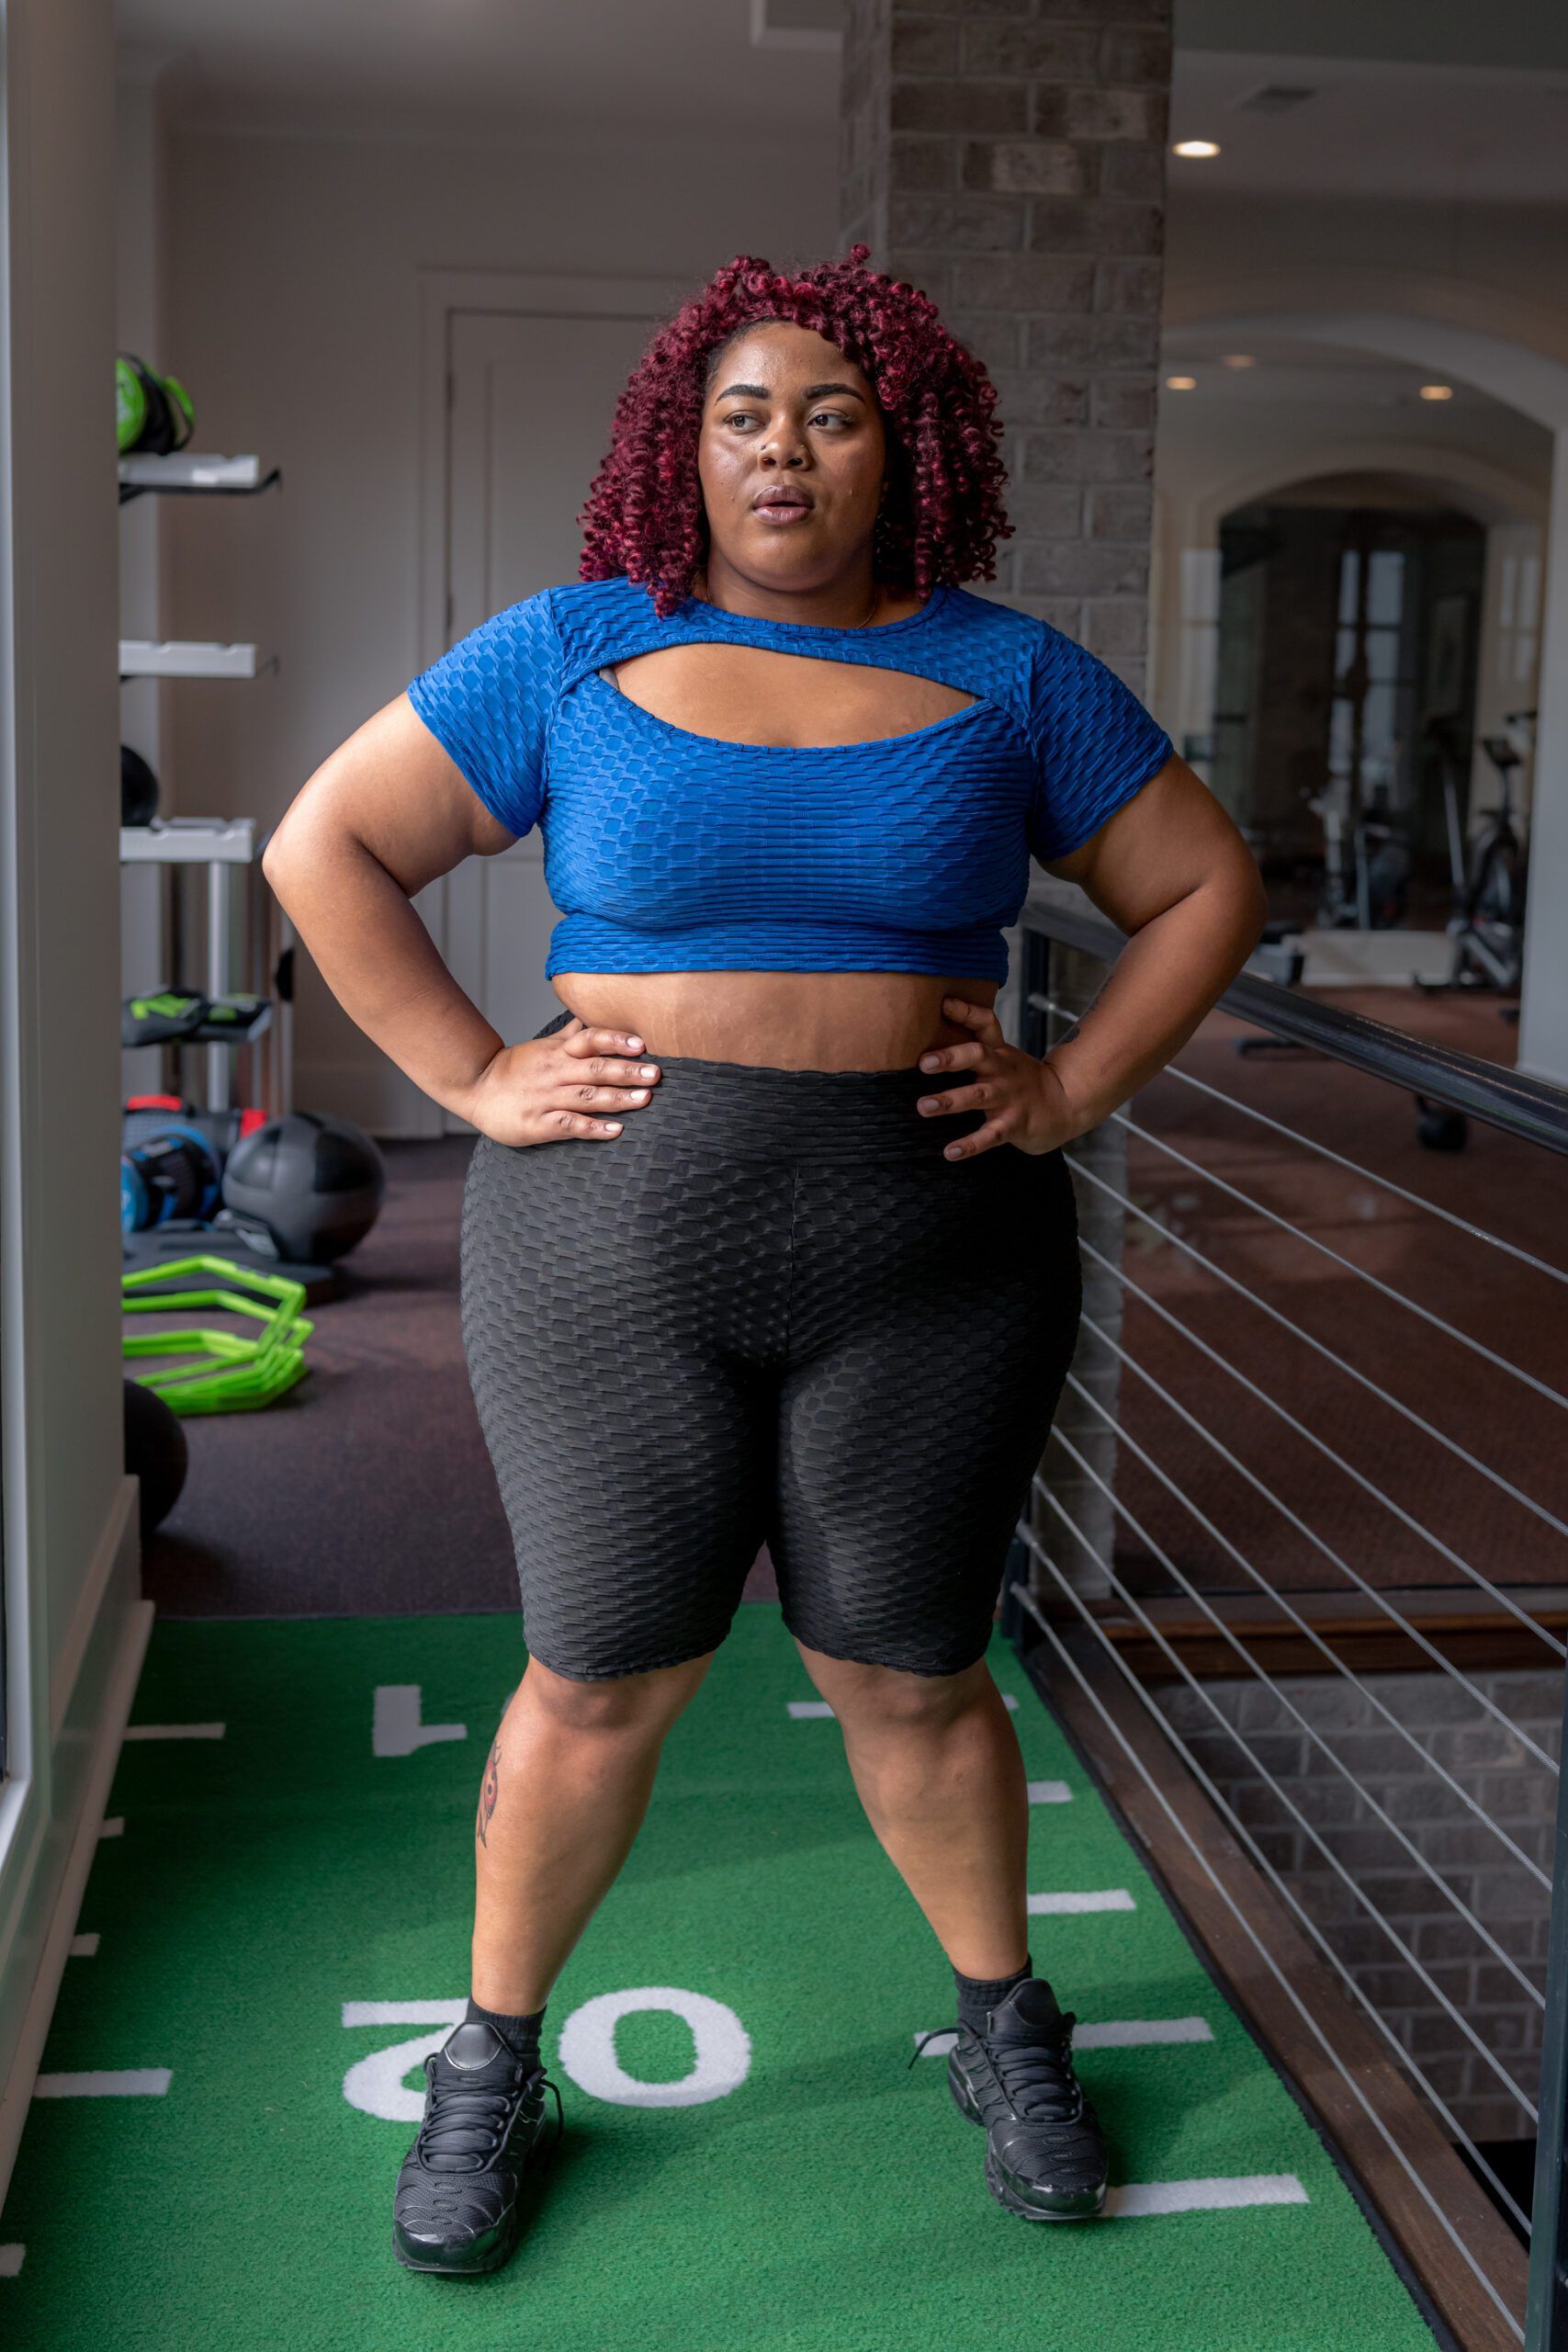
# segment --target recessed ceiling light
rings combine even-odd
[[[1205,159],[1218,156],[1221,151],[1217,143],[1205,140],[1184,140],[1174,143],[1171,151],[1176,156],[1191,159]]]
[[[1423,401],[1438,402],[1450,401],[1453,396],[1452,389],[1450,385],[1434,383],[1424,385],[1419,388],[1419,396]]]
[[[1196,388],[1196,378],[1185,375],[1172,375],[1165,379],[1166,388],[1174,391],[1187,391]]]
[[[1247,369],[1256,365],[1253,356],[1243,354],[1223,355],[1222,364],[1228,368],[1236,369]]]

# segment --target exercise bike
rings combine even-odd
[[[1446,927],[1454,947],[1450,971],[1446,980],[1416,980],[1424,994],[1488,989],[1517,998],[1521,981],[1526,884],[1526,854],[1514,825],[1513,776],[1533,747],[1535,711],[1509,713],[1502,735],[1481,738],[1483,748],[1499,778],[1500,806],[1483,813],[1483,824],[1467,846],[1463,837],[1460,783],[1462,746],[1450,724],[1436,720],[1428,730],[1442,773],[1454,908]],[[1501,1018],[1517,1023],[1518,1006],[1501,1007]]]
[[[1351,790],[1346,779],[1329,778],[1316,794],[1305,789],[1301,796],[1323,827],[1325,841],[1324,873],[1316,915],[1319,928],[1350,928],[1366,931],[1401,927],[1407,918],[1411,860],[1406,834],[1388,807],[1388,786],[1377,785],[1371,801],[1348,818],[1345,805]]]

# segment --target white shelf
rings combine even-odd
[[[159,641],[120,639],[118,669],[121,679],[140,676],[175,678],[254,678],[257,673],[257,647],[253,643],[223,643],[213,641]]]
[[[118,458],[118,481],[141,487],[242,491],[260,488],[261,469],[259,458],[254,455],[226,456],[181,450],[164,455],[134,454]]]
[[[121,826],[119,835],[121,863],[162,864],[251,864],[255,857],[256,820],[248,817],[228,820],[195,818],[161,819],[147,826]]]

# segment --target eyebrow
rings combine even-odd
[[[847,382],[829,381],[805,388],[802,398],[813,400],[829,393],[838,393],[863,401],[863,395]],[[735,383],[713,396],[716,401],[734,396],[742,396],[765,401],[771,397],[766,388],[751,384]]]

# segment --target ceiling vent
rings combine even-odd
[[[841,48],[847,0],[751,0],[750,40],[759,47],[831,51]]]
[[[1296,109],[1317,95],[1315,88],[1306,86],[1264,84],[1234,101],[1234,110],[1272,115],[1283,114]]]

